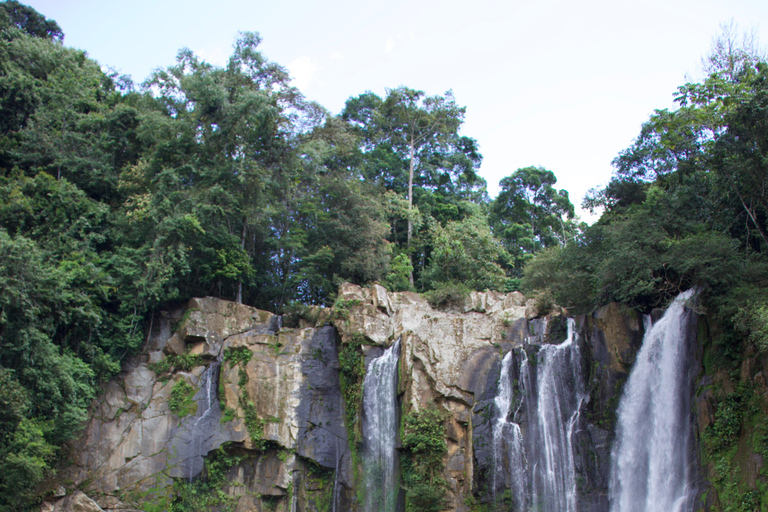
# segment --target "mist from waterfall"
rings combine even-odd
[[[679,295],[667,309],[662,318],[646,331],[642,346],[623,392],[618,410],[617,433],[611,457],[610,512],[691,512],[695,493],[692,471],[692,426],[689,348],[687,342],[687,325],[692,312],[684,307],[694,292],[690,290]]]
[[[379,357],[371,361],[368,367],[363,385],[363,418],[362,425],[363,441],[362,456],[364,495],[363,512],[395,512],[399,490],[397,470],[396,446],[398,427],[397,384],[400,343],[399,340]]]

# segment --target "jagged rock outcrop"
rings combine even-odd
[[[106,510],[124,509],[125,503],[160,502],[171,498],[173,481],[192,482],[204,472],[204,460],[225,444],[237,454],[238,462],[228,469],[223,491],[233,498],[239,510],[258,510],[262,499],[286,500],[289,493],[320,494],[327,491],[312,478],[305,478],[313,488],[305,491],[294,484],[305,469],[304,457],[321,468],[340,473],[337,489],[341,503],[352,484],[349,453],[339,388],[336,333],[333,327],[281,329],[279,316],[219,299],[193,299],[181,310],[164,314],[154,332],[147,355],[129,362],[118,379],[106,384],[82,439],[71,447],[73,464],[62,473],[76,488],[81,486]],[[247,352],[247,358],[227,357]],[[181,400],[181,411],[173,408]],[[157,371],[165,363],[167,371]]]
[[[489,412],[497,392],[502,357],[514,347],[561,342],[565,337],[565,311],[557,308],[546,318],[539,317],[534,302],[517,293],[473,292],[463,303],[439,311],[414,292],[390,293],[380,286],[363,287],[343,284],[335,308],[308,308],[286,328],[278,315],[214,298],[193,299],[183,308],[157,315],[146,354],[128,362],[119,378],[105,385],[81,440],[71,446],[72,465],[59,473],[71,492],[80,488],[106,511],[141,507],[142,503],[163,504],[179,492],[172,485],[214,478],[204,461],[219,461],[220,490],[237,512],[256,510],[358,510],[359,462],[355,456],[359,424],[348,425],[354,406],[342,391],[340,349],[363,340],[358,349],[368,362],[399,339],[401,343],[398,395],[401,415],[436,408],[444,413],[447,450],[442,465],[447,488],[446,510],[471,510],[472,504],[487,501]],[[643,327],[638,315],[611,305],[576,321],[584,342],[584,387],[589,392],[576,436],[581,510],[606,510],[607,471],[613,414],[622,382],[642,339]],[[63,507],[65,498],[50,506]]]

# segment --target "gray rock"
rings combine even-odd
[[[336,330],[329,326],[317,330],[311,340],[308,348],[309,356],[303,361],[301,369],[304,376],[304,384],[301,389],[301,396],[297,413],[299,427],[296,448],[297,454],[315,461],[322,466],[338,471],[343,482],[349,486],[353,486],[350,450],[347,431],[344,422],[344,404],[340,388],[338,355],[336,347]]]

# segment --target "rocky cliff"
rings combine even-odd
[[[72,503],[89,499],[95,510],[166,510],[172,502],[188,504],[188,510],[279,511],[344,511],[361,509],[360,483],[366,476],[360,456],[361,424],[365,421],[360,392],[365,365],[400,339],[397,399],[400,429],[396,434],[404,487],[397,497],[400,509],[420,497],[409,494],[419,485],[419,493],[434,492],[442,510],[491,510],[502,502],[491,482],[499,468],[493,452],[494,400],[499,392],[503,357],[513,349],[534,356],[544,345],[563,342],[567,334],[565,311],[541,312],[520,293],[473,292],[463,304],[437,310],[416,293],[388,293],[384,288],[343,285],[334,308],[311,308],[283,318],[245,306],[212,298],[193,299],[182,309],[162,313],[155,323],[146,354],[127,363],[119,378],[105,385],[81,440],[70,447],[71,464],[57,475],[66,497],[44,503],[45,510],[74,510]],[[580,373],[574,377],[581,391],[572,436],[579,510],[606,511],[610,444],[619,391],[643,337],[643,324],[639,315],[613,304],[575,320]],[[413,442],[414,428],[428,428],[426,421],[434,422],[441,438],[432,452]],[[436,464],[424,466],[431,453],[438,455]]]

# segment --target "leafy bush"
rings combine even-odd
[[[198,408],[197,402],[194,399],[197,390],[184,379],[179,379],[174,385],[171,390],[171,395],[168,402],[169,408],[172,412],[180,418],[196,413]]]
[[[172,354],[166,356],[156,363],[151,363],[147,365],[158,377],[167,377],[174,373],[181,371],[188,372],[195,368],[204,364],[204,359],[201,355],[185,354],[178,355]]]
[[[410,259],[406,254],[402,253],[396,256],[392,261],[389,271],[383,279],[382,284],[387,290],[395,292],[402,291],[415,291],[414,287],[409,280],[413,273],[414,269]]]
[[[332,307],[331,316],[331,320],[348,320],[350,312],[349,309],[360,304],[360,301],[356,299],[346,300],[341,299],[337,299],[334,303]]]
[[[422,274],[420,281],[426,289],[438,289],[446,283],[461,283],[468,288],[478,290],[502,290],[506,283],[506,274],[501,264],[509,259],[509,255],[499,241],[493,237],[486,219],[478,212],[462,221],[449,222],[445,228],[435,225],[434,245],[429,264]]]
[[[224,353],[224,360],[228,362],[231,366],[239,365],[246,365],[252,358],[253,352],[246,347],[227,347]]]
[[[203,472],[200,477],[193,482],[189,482],[185,480],[178,480],[174,482],[174,490],[176,495],[168,512],[206,512],[212,510],[218,510],[222,512],[233,512],[237,504],[237,497],[232,497],[222,491],[223,487],[228,484],[227,477],[229,470],[242,462],[246,457],[230,451],[232,447],[222,446],[206,459]]]
[[[436,283],[436,289],[424,293],[424,295],[430,304],[436,308],[461,307],[469,296],[472,290],[466,285],[462,283],[453,281]]]
[[[358,453],[358,443],[361,426],[358,421],[362,404],[363,388],[363,382],[365,375],[365,365],[361,347],[366,341],[364,336],[353,334],[347,342],[340,345],[339,352],[340,374],[340,386],[345,405],[345,421],[349,437],[349,445],[355,459]]]
[[[445,416],[435,407],[407,414],[404,419],[404,433],[402,441],[403,449],[402,453],[403,481],[406,492],[406,512],[436,512],[444,509],[446,505],[445,497],[448,486],[442,476],[443,468],[443,459],[447,451],[445,436]]]

